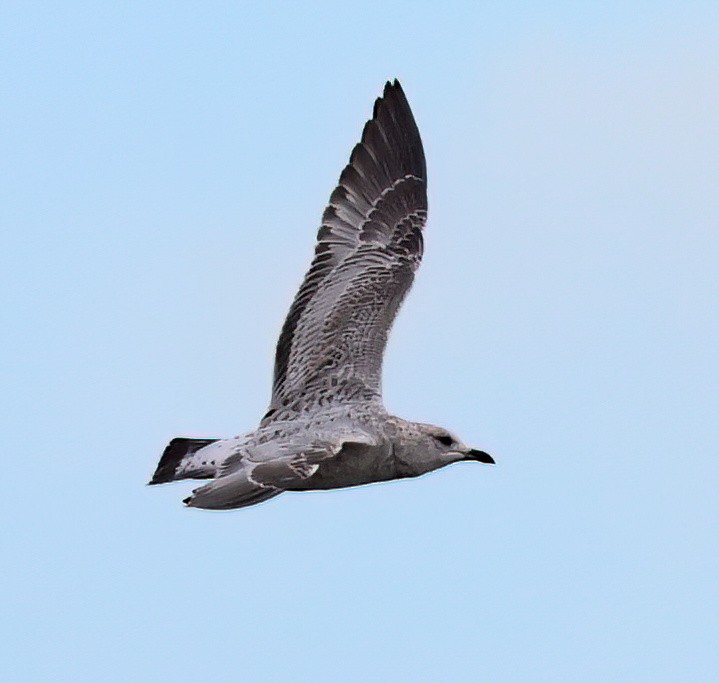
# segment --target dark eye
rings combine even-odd
[[[447,435],[443,435],[441,436],[434,436],[435,440],[445,446],[449,446],[453,445],[454,441],[453,438]]]

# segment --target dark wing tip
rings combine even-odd
[[[406,100],[406,96],[399,80],[396,77],[392,82],[388,81],[385,86],[385,93],[390,92],[395,92],[399,96]]]
[[[399,94],[404,95],[402,87],[399,80],[396,77],[395,79],[386,81],[383,93],[383,97],[387,97],[389,93],[396,90]]]
[[[409,114],[414,124],[414,120],[406,96],[402,87],[396,78],[393,82],[387,81],[385,84],[382,95],[375,100],[372,119],[380,118],[383,109],[396,110],[402,110]]]
[[[374,104],[372,120],[368,121],[363,132],[361,143],[373,151],[375,157],[382,157],[389,162],[390,174],[412,173],[426,182],[427,178],[424,150],[419,131],[409,103],[399,80],[395,78],[393,82],[387,81],[381,97],[377,98]],[[380,127],[383,141],[372,135],[374,127]]]

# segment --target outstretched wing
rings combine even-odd
[[[427,215],[426,166],[422,142],[410,108],[399,81],[385,85],[383,96],[376,100],[372,119],[368,121],[324,213],[313,260],[288,314],[277,343],[272,400],[266,420],[273,419],[277,412],[298,411],[308,407],[348,401],[381,400],[381,365],[388,332],[404,297],[411,285],[423,251],[422,229]]]

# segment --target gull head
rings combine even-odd
[[[407,476],[416,476],[456,462],[473,461],[488,464],[495,464],[494,459],[486,452],[467,446],[454,434],[446,429],[433,425],[421,423],[412,423],[412,438],[406,440],[394,451],[400,465],[404,465],[408,472]]]

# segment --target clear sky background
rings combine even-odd
[[[707,681],[719,678],[719,503],[719,3],[636,2],[416,3],[4,2],[0,11],[0,168],[2,367],[0,422],[3,466],[0,667],[3,681],[124,681]],[[184,509],[180,502],[193,484],[145,487],[166,442],[175,435],[228,436],[254,428],[267,406],[275,338],[310,258],[321,212],[386,78],[402,80],[424,138],[429,168],[430,215],[425,262],[392,335],[385,366],[385,403],[400,416],[444,425],[497,458],[497,468],[462,463],[420,479],[344,491],[287,495],[252,509],[223,514]]]

